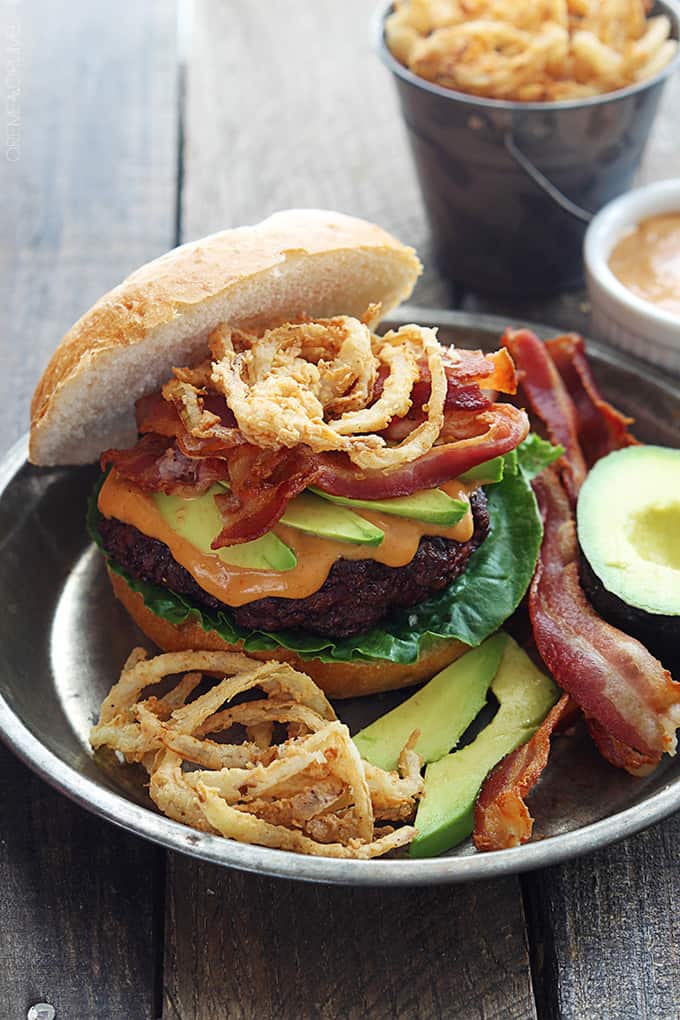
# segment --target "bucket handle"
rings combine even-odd
[[[504,145],[509,154],[525,173],[558,205],[568,213],[580,221],[589,224],[594,214],[584,209],[573,202],[566,196],[538,169],[516,144],[513,137],[512,131],[507,131],[504,136]]]

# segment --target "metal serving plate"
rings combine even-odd
[[[196,832],[155,812],[134,769],[92,754],[87,734],[132,645],[146,642],[111,594],[100,553],[89,543],[84,526],[85,505],[96,469],[36,469],[26,463],[26,440],[16,445],[0,466],[0,602],[0,735],[23,760],[53,786],[88,809],[122,827],[172,849],[213,862],[255,872],[305,880],[352,884],[414,885],[471,880],[543,866],[598,848],[639,830],[680,809],[680,759],[667,758],[651,776],[638,780],[605,764],[583,732],[555,738],[549,767],[530,800],[536,823],[534,841],[520,848],[479,855],[469,841],[445,856],[429,860],[398,859],[358,861],[311,857],[248,845]],[[680,389],[649,369],[591,343],[588,348],[597,379],[606,397],[637,420],[636,430],[641,440],[680,447]],[[506,322],[498,318],[404,308],[396,322],[413,321],[440,327],[440,338],[465,346],[495,349]],[[381,714],[404,695],[395,694],[338,703],[339,715],[355,728]],[[554,329],[535,327],[543,337],[556,333]]]

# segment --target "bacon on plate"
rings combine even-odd
[[[578,440],[578,425],[574,404],[544,343],[531,331],[526,329],[514,330],[508,329],[501,340],[510,352],[518,369],[520,384],[531,411],[543,424],[551,441],[556,445],[561,445],[566,452],[559,462],[559,470],[573,505],[575,505],[579,490],[587,471],[584,457]]]
[[[535,641],[540,654],[560,687],[571,695],[587,717],[598,724],[596,732],[603,730],[618,742],[617,765],[624,764],[619,746],[624,745],[648,759],[659,758],[664,752],[675,753],[676,730],[680,725],[680,686],[641,643],[604,621],[589,604],[579,583],[578,546],[574,517],[566,495],[554,470],[549,469],[533,481],[544,526],[544,536],[529,596],[529,608]],[[598,746],[611,759],[606,741],[600,741]]]
[[[635,776],[644,776],[653,771],[659,763],[662,756],[659,752],[646,754],[640,752],[620,741],[595,719],[587,719],[587,726],[591,737],[601,754],[609,763],[618,768],[624,769]]]
[[[574,404],[576,415],[578,440],[589,468],[602,457],[613,451],[629,445],[637,445],[638,441],[627,431],[632,419],[622,414],[602,397],[594,381],[586,355],[583,338],[579,334],[572,333],[559,336],[546,341],[546,348]]]
[[[503,758],[485,780],[475,806],[473,840],[477,849],[483,851],[505,849],[525,843],[531,838],[534,822],[524,799],[536,784],[547,764],[550,748],[550,738],[557,727],[565,723],[574,712],[575,706],[568,694],[563,694],[553,707],[531,739]]]

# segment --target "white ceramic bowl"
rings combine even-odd
[[[608,265],[612,249],[624,233],[641,221],[652,216],[673,212],[680,213],[680,178],[655,183],[627,193],[605,206],[593,219],[586,232],[584,250],[586,277],[591,307],[592,333],[601,339],[643,359],[680,375],[680,318],[636,296],[615,277]]]

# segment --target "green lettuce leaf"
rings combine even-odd
[[[516,451],[521,469],[527,479],[533,478],[564,454],[564,447],[556,446],[532,432],[528,436]]]
[[[293,650],[303,658],[317,658],[327,662],[386,659],[403,663],[413,663],[428,645],[441,638],[457,639],[474,647],[497,630],[516,608],[526,592],[533,573],[542,537],[542,526],[530,479],[562,453],[560,449],[531,434],[519,448],[507,457],[502,481],[489,486],[487,492],[491,529],[485,541],[473,554],[464,573],[444,591],[412,608],[393,611],[382,625],[356,637],[336,640],[295,630],[271,632],[252,631],[238,626],[230,613],[201,608],[187,598],[170,590],[132,578],[114,560],[109,560],[110,568],[121,575],[133,590],[140,594],[149,609],[176,625],[193,618],[207,631],[216,630],[227,643],[242,642],[245,651],[269,651],[281,646]],[[88,529],[94,541],[101,546],[97,526],[100,516],[97,506],[98,486],[91,498],[88,510]]]

